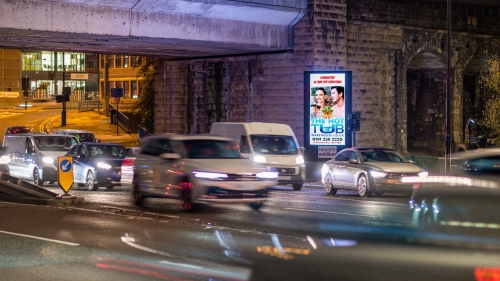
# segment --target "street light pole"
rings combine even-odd
[[[61,126],[66,126],[66,97],[64,89],[65,89],[65,54],[63,51],[62,56],[62,88],[63,106],[61,118]]]
[[[451,56],[451,0],[447,0],[447,46],[446,69],[446,124],[445,147],[445,174],[451,173],[451,142],[450,127],[451,119],[450,121],[451,111],[451,74],[450,70]]]

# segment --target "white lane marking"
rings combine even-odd
[[[371,201],[367,201],[359,199],[354,199],[344,198],[324,196],[313,195],[309,195],[296,193],[282,192],[278,192],[271,190],[272,193],[290,195],[296,195],[296,197],[305,197],[320,198],[328,200],[352,201],[363,203],[371,203],[383,205],[404,206],[408,206],[407,204],[393,203],[387,202]],[[277,199],[279,198],[275,198],[269,197],[269,199]]]
[[[309,212],[326,213],[343,215],[354,216],[365,217],[375,219],[377,218],[374,216],[363,215],[359,214],[355,214],[339,212],[326,211],[316,210],[305,209],[295,208],[285,208],[283,209],[290,210],[300,211]]]
[[[35,239],[51,242],[63,244],[71,246],[80,246],[78,245],[80,244],[63,241],[51,239],[40,237],[28,235],[16,233],[5,231],[0,231],[0,233],[1,233],[18,236]]]

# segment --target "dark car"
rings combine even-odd
[[[6,134],[21,134],[30,133],[31,131],[29,127],[25,126],[11,126],[7,128]]]
[[[68,156],[73,156],[73,164],[74,182],[78,184],[78,186],[84,186],[89,190],[96,190],[101,186],[111,189],[115,186],[120,185],[121,175],[121,167],[123,159],[127,156],[127,152],[125,148],[119,144],[107,143],[81,143],[74,146],[67,153]]]
[[[387,191],[405,192],[410,194],[412,189],[412,185],[402,183],[403,178],[412,176],[427,177],[428,173],[412,162],[407,160],[397,152],[391,149],[371,147],[355,147],[345,149],[336,154],[333,158],[322,165],[322,182],[327,193],[332,195],[336,194],[338,189],[355,190],[362,197],[367,197],[374,193],[380,195]]]
[[[498,202],[500,202],[500,148],[483,149],[456,153],[451,156],[453,170],[447,175],[441,175],[431,176],[425,179],[415,178],[408,178],[404,181],[413,184],[413,192],[409,205],[412,212],[412,224],[416,227],[427,228],[437,231],[444,231],[448,233],[463,234],[485,235],[497,237],[500,233],[500,210]]]

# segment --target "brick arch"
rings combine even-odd
[[[401,86],[404,90],[400,93],[406,104],[400,104],[401,108],[406,108],[406,136],[407,150],[411,153],[420,152],[438,156],[444,154],[444,136],[445,130],[440,130],[437,128],[444,128],[446,119],[445,111],[446,91],[446,52],[442,44],[443,39],[442,34],[431,34],[426,33],[409,36],[406,41],[408,48],[404,48],[402,54],[402,64],[401,75],[405,78],[400,82]]]

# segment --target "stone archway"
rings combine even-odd
[[[430,155],[440,156],[444,154],[444,143],[446,116],[445,112],[446,108],[446,65],[444,57],[436,51],[432,50],[423,50],[412,58],[408,65],[407,70],[407,128],[408,132],[407,139],[408,151],[411,153],[424,153]]]

